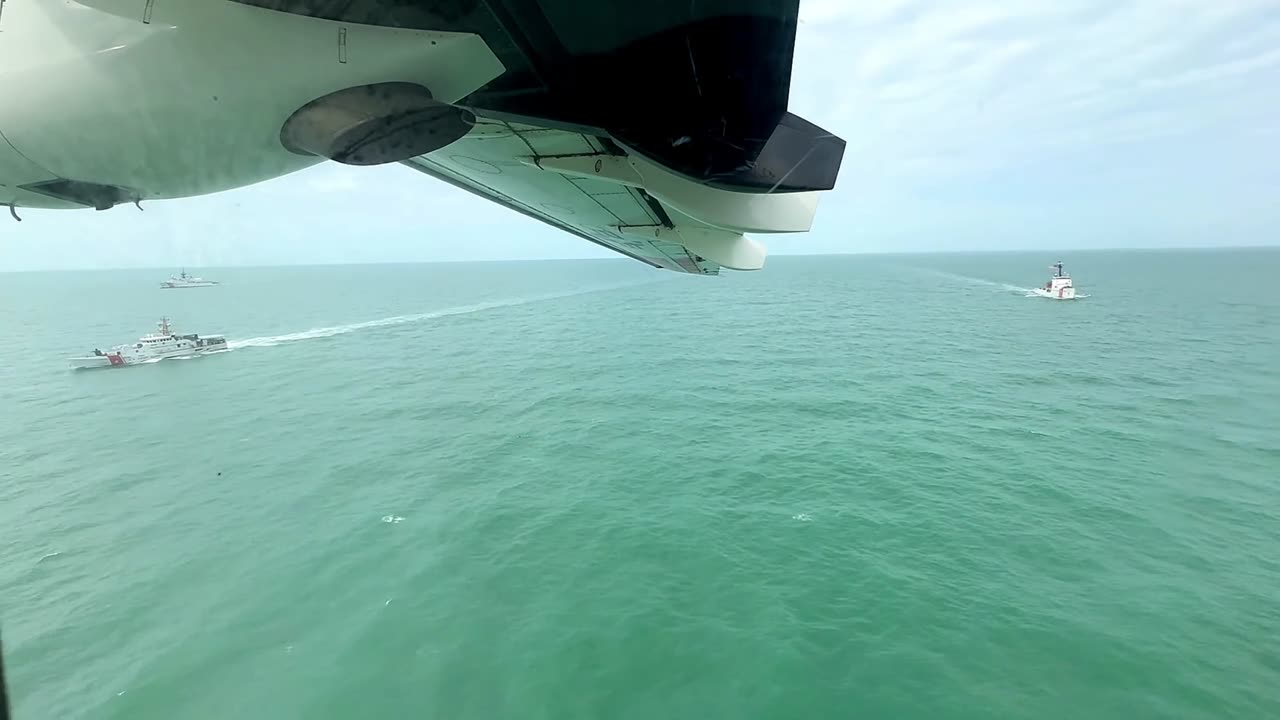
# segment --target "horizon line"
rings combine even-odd
[[[1137,247],[1084,248],[1021,248],[999,249],[864,251],[797,253],[778,253],[769,255],[763,269],[767,271],[768,259],[790,257],[815,257],[933,255],[1016,254],[1043,253],[1047,255],[1057,255],[1069,253],[1156,252],[1267,250],[1280,250],[1280,244],[1261,244],[1255,245]],[[456,264],[568,262],[618,262],[637,263],[633,258],[619,256],[611,257],[494,258],[466,259],[364,261],[334,262],[309,262],[266,264],[217,264],[213,265],[179,264],[178,268],[217,269],[257,269],[280,268],[337,267]],[[101,272],[143,270],[172,269],[174,265],[158,264],[133,266],[0,269],[0,274],[76,272]]]

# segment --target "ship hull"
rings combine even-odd
[[[76,357],[68,359],[72,368],[77,370],[84,369],[90,369],[112,367],[110,358],[103,356],[89,356],[85,357]]]
[[[99,355],[69,358],[71,368],[76,370],[121,367],[143,364],[171,358],[187,358],[210,354],[227,349],[226,343],[193,350],[187,349],[172,352],[149,355],[128,355],[111,352]]]
[[[1031,289],[1031,294],[1035,296],[1056,300],[1072,300],[1077,299],[1074,289],[1075,288],[1060,288],[1054,291],[1046,290],[1042,288],[1035,288]]]

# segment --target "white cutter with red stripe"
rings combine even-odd
[[[78,369],[120,367],[176,357],[189,357],[227,349],[227,342],[224,337],[217,335],[203,337],[197,334],[177,335],[171,330],[168,318],[163,318],[157,323],[158,331],[141,337],[135,344],[117,346],[105,351],[96,348],[92,355],[70,358],[72,367]]]

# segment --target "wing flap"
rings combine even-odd
[[[600,139],[577,132],[485,119],[467,136],[439,151],[410,159],[404,164],[553,226],[653,266],[686,273],[717,274],[720,266],[691,252],[671,234],[655,232],[665,227],[643,189],[600,179],[561,174],[537,167],[537,157],[602,156],[609,154]],[[639,226],[655,228],[652,237],[622,230]]]

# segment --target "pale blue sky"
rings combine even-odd
[[[847,139],[848,147],[837,189],[824,197],[810,235],[763,237],[772,254],[941,250],[1248,245],[1280,244],[1280,3],[1273,0],[1206,0],[913,2],[909,0],[803,0],[790,109]],[[21,225],[0,216],[0,270],[55,268],[606,257],[613,254],[400,166],[356,169],[329,163],[295,175],[214,196],[150,203],[142,213],[127,205],[106,212],[25,210]]]

